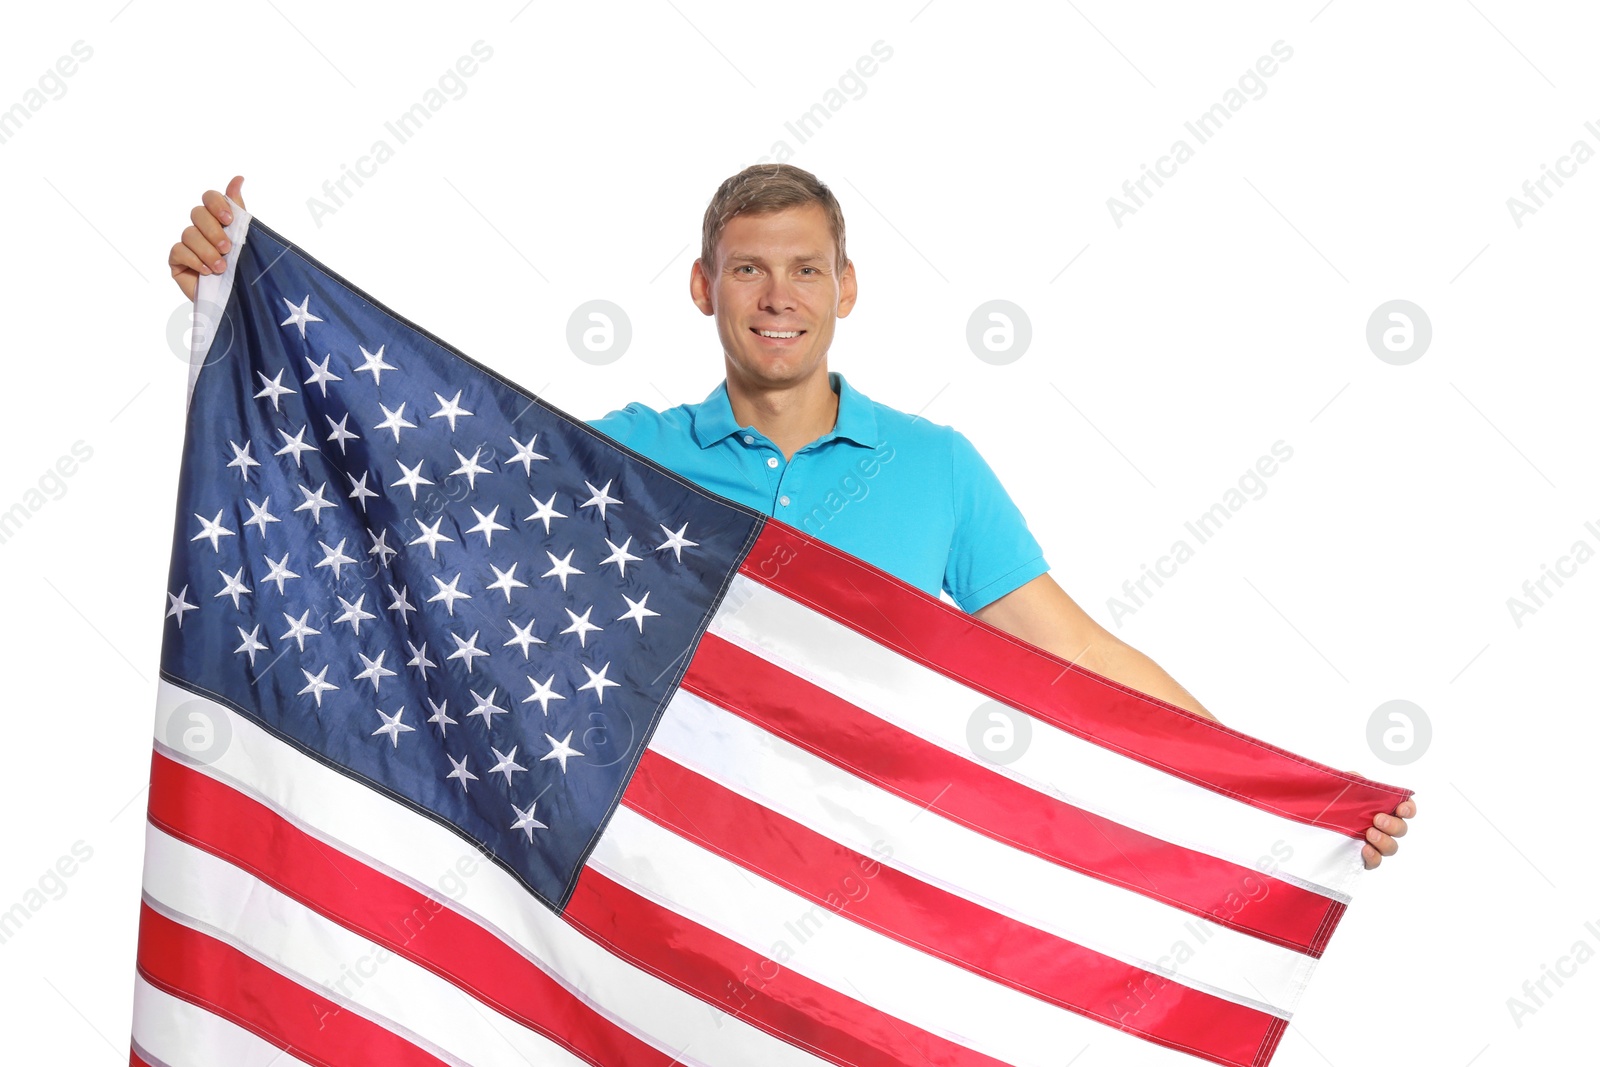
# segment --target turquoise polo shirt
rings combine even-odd
[[[943,590],[963,609],[972,613],[1049,569],[1039,544],[1003,485],[969,440],[955,429],[878,404],[850,386],[841,373],[831,372],[828,379],[839,400],[835,427],[785,460],[782,451],[756,428],[736,424],[724,380],[703,401],[659,411],[636,401],[588,424],[710,491],[788,523],[936,596]]]

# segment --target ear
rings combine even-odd
[[[702,266],[701,260],[697,258],[692,265],[690,280],[690,294],[694,304],[707,316],[714,315],[714,306],[712,300],[712,289],[709,277]]]
[[[842,318],[847,316],[855,304],[857,296],[857,281],[853,261],[847,260],[845,270],[840,279],[840,294],[837,317]]]

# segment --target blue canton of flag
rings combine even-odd
[[[183,456],[161,666],[165,679],[229,706],[300,750],[450,827],[476,843],[552,908],[562,908],[585,859],[609,817],[732,574],[762,526],[762,517],[709,494],[519,389],[319,266],[256,219],[233,269],[237,274],[193,386]]]

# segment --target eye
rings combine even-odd
[[[747,270],[753,271],[755,268],[750,264],[744,264],[735,268],[736,272]]]
[[[809,271],[814,273],[818,273],[817,268],[808,266],[801,269],[804,271]]]

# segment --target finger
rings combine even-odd
[[[1392,856],[1399,850],[1399,844],[1391,836],[1382,832],[1375,827],[1370,827],[1367,832],[1365,839],[1384,856]]]
[[[1379,814],[1374,819],[1374,826],[1395,838],[1404,837],[1408,830],[1408,825],[1405,819],[1385,814]]]
[[[197,290],[198,275],[194,269],[185,265],[178,260],[180,251],[186,255],[190,254],[185,247],[180,244],[174,246],[173,251],[169,256],[169,266],[172,276],[184,294],[189,300],[194,301]]]
[[[190,226],[183,231],[183,244],[193,252],[204,268],[199,273],[221,273],[224,268],[223,259],[209,240],[204,237],[196,227]]]
[[[244,179],[243,175],[238,175],[231,180],[227,189],[227,196],[241,207],[245,207],[245,203],[241,192]]]
[[[1375,868],[1381,863],[1382,857],[1371,845],[1364,845],[1362,851],[1362,856],[1365,869],[1370,870]]]
[[[1417,813],[1417,807],[1414,800],[1408,798],[1397,807],[1395,814],[1402,819],[1410,819],[1415,817]]]
[[[207,207],[198,205],[191,210],[191,221],[200,232],[215,248],[218,254],[226,254],[230,244],[222,225]]]

